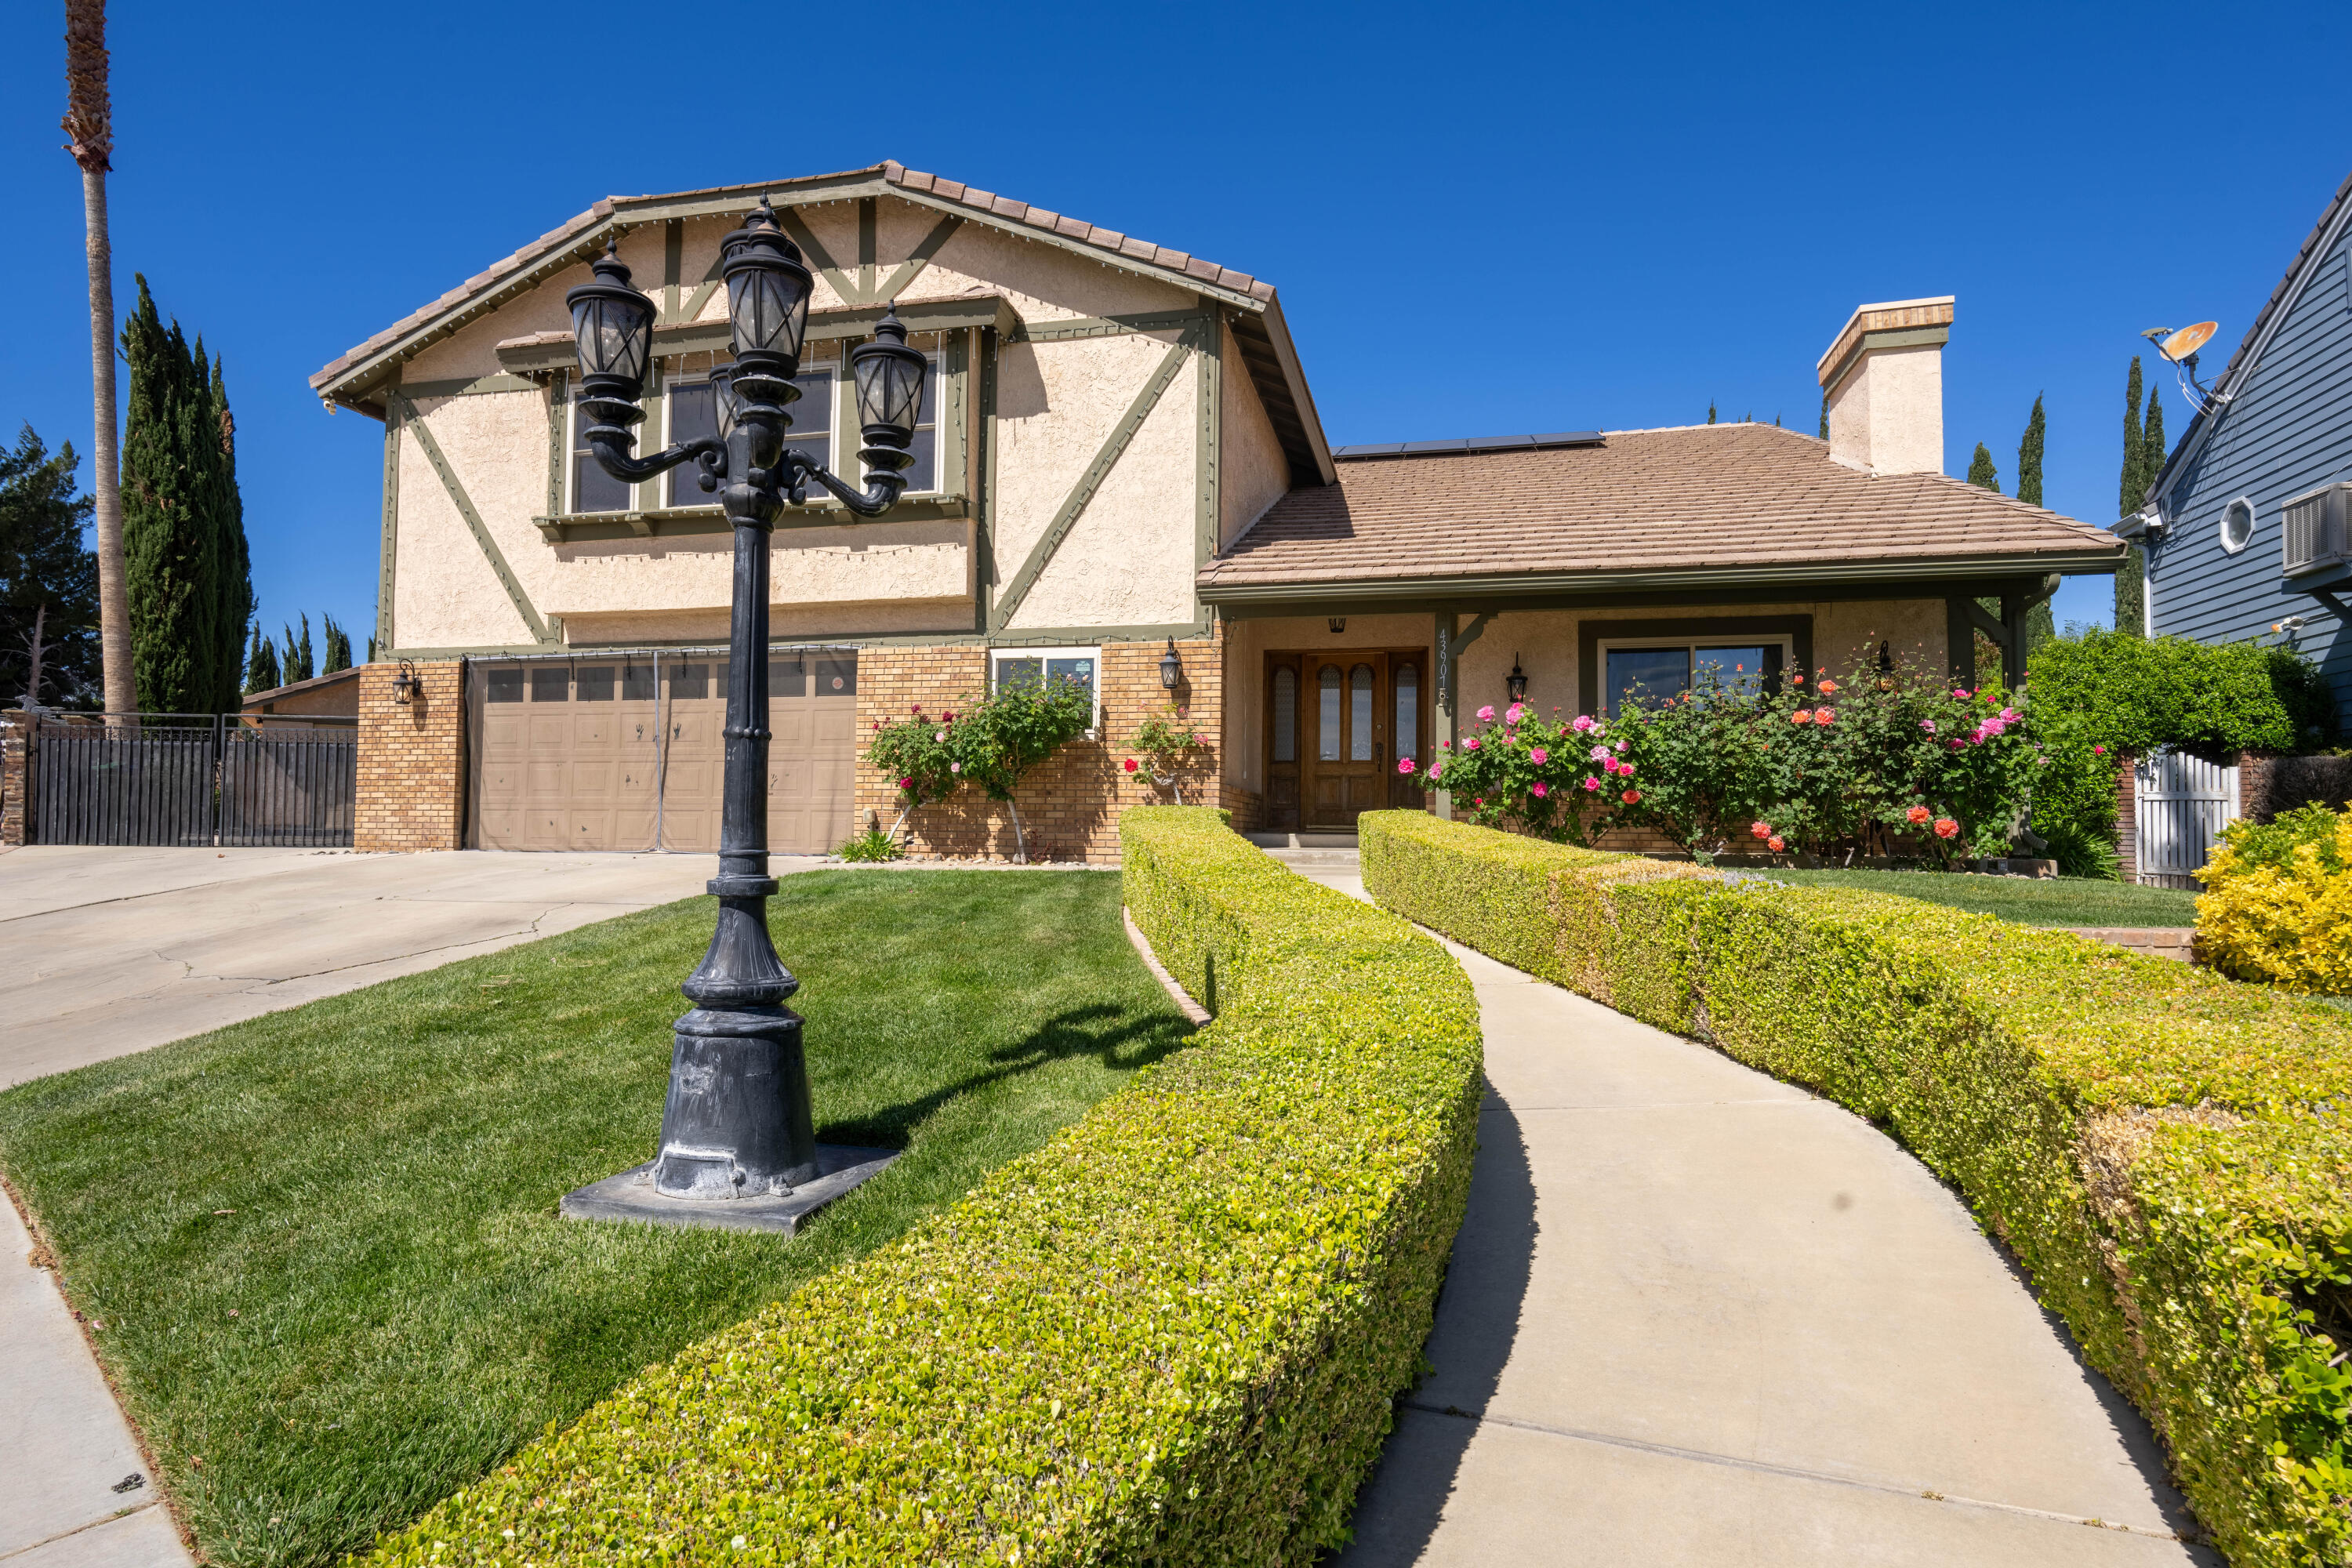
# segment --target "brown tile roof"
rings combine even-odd
[[[1248,532],[1200,572],[1204,597],[1220,589],[1499,574],[1603,574],[1856,563],[1916,563],[1967,558],[2065,557],[2120,553],[2121,543],[2105,531],[1938,474],[1869,477],[1830,459],[1826,442],[1775,426],[1739,424],[1608,433],[1604,446],[1340,461],[1338,485],[1290,489]]]
[[[631,219],[635,208],[740,195],[748,210],[761,194],[787,195],[796,187],[835,184],[865,176],[985,216],[1003,224],[1038,229],[1114,254],[1128,262],[1173,272],[1193,281],[1271,303],[1276,296],[1273,286],[1252,276],[1176,250],[929,174],[908,170],[893,161],[863,169],[653,195],[607,197],[331,361],[309,379],[321,394],[349,371],[411,334],[573,248],[609,219]]]

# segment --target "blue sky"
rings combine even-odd
[[[2012,489],[2017,440],[2036,392],[2048,399],[2047,504],[2095,523],[2116,517],[2123,376],[2141,328],[2218,318],[2224,359],[2352,162],[2352,124],[2325,77],[2352,55],[2352,6],[1586,7],[806,7],[714,4],[657,11],[410,0],[400,7],[117,2],[111,8],[117,142],[112,198],[119,307],[145,272],[162,306],[226,356],[257,593],[266,624],[325,610],[362,637],[373,621],[381,426],[318,406],[305,377],[330,358],[606,194],[653,192],[898,161],[1208,257],[1277,284],[1333,443],[1697,422],[1708,407],[1815,426],[1814,360],[1856,302],[1951,292],[1958,315],[1946,359],[1947,471],[1961,473],[1981,438]],[[62,8],[27,1],[0,18],[0,173],[19,322],[0,336],[0,426],[88,447],[89,390],[79,180],[61,143]],[[2105,620],[2109,586],[2070,581],[2058,618]],[[576,64],[583,16],[625,17]],[[2177,437],[2188,413],[2168,385],[2168,427]]]

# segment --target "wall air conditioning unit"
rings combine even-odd
[[[2288,500],[2284,505],[2284,575],[2302,575],[2342,563],[2352,563],[2352,482],[2331,484]]]

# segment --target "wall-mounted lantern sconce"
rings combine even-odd
[[[1345,617],[1334,616],[1328,618],[1328,625],[1329,632],[1334,635],[1339,635],[1345,632],[1346,621]]]
[[[394,683],[394,700],[398,705],[410,705],[414,698],[422,689],[422,683],[413,661],[404,659],[399,661],[398,671]]]
[[[1182,664],[1174,647],[1172,637],[1168,639],[1167,651],[1159,662],[1160,676],[1163,689],[1171,692],[1177,689],[1182,677]]]
[[[1507,679],[1507,687],[1509,700],[1513,704],[1524,703],[1528,679],[1519,666],[1519,656],[1515,653],[1513,668]]]

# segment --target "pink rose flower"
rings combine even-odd
[[[1548,762],[1549,754],[1545,749],[1539,746],[1531,749],[1530,755],[1531,763],[1538,766],[1544,765]]]
[[[911,777],[901,777],[898,781],[898,787],[903,790],[911,790],[913,786],[913,781]]]
[[[1543,781],[1537,781],[1532,787],[1532,794],[1538,798],[1544,798],[1548,796],[1548,786]]]
[[[1635,772],[1635,765],[1629,762],[1619,763],[1618,772],[1621,777],[1632,777]]]
[[[1932,734],[1937,733],[1937,724],[1933,718],[1921,721],[1921,728],[1927,732]]]
[[[1591,760],[1598,762],[1606,759],[1612,754],[1606,745],[1595,745],[1588,753]]]
[[[1582,787],[1589,792],[1596,792],[1600,787],[1600,782],[1598,778],[1592,775],[1587,775],[1582,782]]]
[[[2105,755],[2106,749],[2102,745],[2095,745],[2092,748],[2095,755]]]
[[[1505,713],[1505,722],[1508,725],[1516,725],[1521,721],[1524,710],[1522,704],[1515,703]]]
[[[1495,710],[1490,704],[1480,708],[1476,712],[1476,718],[1483,722],[1491,722],[1495,716]]]
[[[1399,758],[1397,772],[1402,774],[1410,774],[1413,770],[1414,765],[1412,758],[1408,757]]]
[[[1591,716],[1580,714],[1573,721],[1571,727],[1578,733],[1590,732],[1595,726]]]
[[[1465,751],[1475,751],[1479,749],[1480,742],[1476,737],[1465,739],[1464,745]]]

